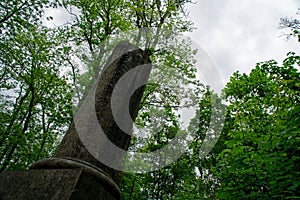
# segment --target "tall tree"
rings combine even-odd
[[[48,1],[5,1],[1,3],[1,30],[0,77],[1,99],[0,103],[1,111],[0,150],[1,148],[0,166],[0,171],[15,168],[24,168],[41,157],[49,156],[53,151],[58,139],[71,117],[71,103],[72,91],[70,85],[61,77],[60,68],[65,64],[63,54],[64,49],[62,47],[55,32],[46,28],[41,25],[41,17],[43,13],[43,8],[49,6]]]
[[[300,84],[300,74],[297,68],[300,64],[300,57],[294,53],[289,53],[281,66],[273,60],[256,64],[256,68],[248,75],[236,72],[231,78],[225,89],[226,97],[229,103],[228,109],[231,122],[230,127],[226,128],[224,133],[227,138],[225,144],[225,148],[219,155],[219,160],[216,168],[220,186],[217,193],[220,199],[226,199],[230,198],[239,199],[264,199],[271,198],[278,199],[299,197],[300,185],[299,178],[300,160],[299,153],[300,140],[299,142]]]
[[[142,1],[138,0],[132,1],[121,0],[103,1],[91,1],[81,0],[79,1],[67,0],[63,2],[63,6],[73,18],[69,23],[68,27],[71,45],[73,49],[78,48],[69,59],[73,67],[71,73],[74,80],[76,80],[79,98],[78,101],[82,100],[86,94],[90,85],[94,82],[107,58],[114,46],[120,39],[127,40],[149,52],[150,55],[155,54],[154,57],[161,57],[166,58],[169,52],[161,52],[157,47],[159,42],[166,42],[167,37],[163,35],[166,29],[168,33],[181,33],[191,30],[191,22],[185,16],[183,7],[186,1],[170,1],[152,0]],[[84,73],[80,73],[78,68],[85,68]],[[165,41],[159,41],[160,36]],[[117,36],[116,41],[113,36]],[[146,29],[144,28],[150,28],[150,31]],[[80,63],[76,62],[80,59]],[[179,57],[184,59],[183,56]]]

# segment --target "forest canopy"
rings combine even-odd
[[[147,84],[136,123],[140,127],[146,127],[157,133],[142,139],[132,137],[130,150],[149,153],[162,148],[178,134],[195,133],[191,138],[184,154],[175,162],[158,170],[145,173],[124,173],[121,186],[123,199],[300,199],[300,54],[288,51],[283,63],[273,60],[257,63],[249,74],[234,72],[220,96],[210,86],[198,80],[194,57],[197,52],[188,40],[180,41],[170,36],[193,31],[193,23],[189,18],[185,5],[194,3],[188,0],[175,1],[171,0],[111,0],[107,1],[89,0],[67,0],[61,1],[39,0],[4,0],[0,4],[0,171],[26,169],[37,160],[52,156],[71,122],[74,114],[88,93],[90,88],[100,73],[114,45],[124,38],[147,51],[155,67],[153,73],[164,74],[164,79],[154,79],[161,84]],[[209,132],[213,112],[220,113],[226,109],[224,127],[211,151],[204,156],[202,145],[206,142],[208,137],[215,138],[216,134]],[[45,9],[63,9],[69,17],[65,24],[53,27],[45,26],[45,20],[52,20],[52,16],[45,16]],[[185,130],[181,127],[179,108],[197,104],[195,115]],[[300,37],[300,19],[281,18],[280,27],[289,29],[291,37]],[[183,84],[191,85],[190,89]],[[172,88],[167,82],[173,83]],[[164,44],[168,50],[163,49]]]

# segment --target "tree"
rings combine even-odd
[[[174,37],[174,35],[191,30],[191,24],[186,18],[183,8],[186,1],[162,1],[152,0],[142,1],[138,0],[132,1],[117,0],[109,1],[70,1],[63,1],[63,6],[74,19],[69,24],[71,46],[77,48],[74,57],[68,57],[73,69],[70,71],[78,89],[78,99],[79,105],[98,75],[114,44],[121,40],[127,40],[148,52],[154,65],[152,84],[148,84],[144,96],[136,123],[141,127],[148,127],[151,131],[158,130],[156,134],[143,140],[133,137],[131,150],[139,150],[139,152],[148,152],[156,150],[162,147],[172,139],[180,129],[178,119],[178,108],[197,103],[197,96],[193,89],[198,89],[204,87],[196,79],[193,56],[196,52],[189,47],[190,41],[185,41]],[[128,174],[122,187],[124,198],[146,198],[150,196],[157,199],[169,197],[176,192],[176,188],[180,186],[180,178],[176,175],[178,166],[163,169],[143,175]],[[84,73],[79,73],[79,66],[76,66],[76,60],[80,60],[80,67],[86,68]],[[178,186],[163,190],[169,184]],[[192,89],[184,86],[187,84],[194,85]],[[162,113],[166,113],[166,118],[161,118]],[[194,169],[190,169],[191,173],[195,173]],[[187,102],[180,102],[183,98]],[[115,38],[118,33],[119,37]]]
[[[215,150],[208,155],[207,150],[216,143],[212,138],[217,138],[218,134],[215,128],[209,126],[222,123],[220,118],[210,118],[213,113],[224,114],[224,106],[221,101],[222,100],[207,87],[206,92],[201,91],[200,95],[199,106],[197,113],[190,123],[187,130],[181,130],[178,121],[178,116],[173,116],[173,120],[169,127],[165,125],[166,130],[154,135],[143,149],[143,151],[151,152],[156,150],[162,148],[171,141],[176,134],[196,133],[189,135],[190,144],[187,143],[184,154],[173,163],[156,171],[136,175],[130,174],[126,174],[123,180],[122,193],[124,199],[210,199],[214,198],[214,191],[218,184],[215,177],[212,177],[211,167],[215,161]],[[157,121],[155,124],[161,123]]]
[[[287,37],[289,37],[288,38],[292,36],[298,38],[299,43],[300,41],[300,19],[294,18],[292,18],[284,17],[280,19],[280,25],[279,23],[281,29],[285,29],[286,28],[290,29],[290,32]],[[299,12],[297,14],[299,17],[300,13],[300,12]],[[299,11],[300,11],[300,9],[298,9]]]
[[[300,57],[293,53],[289,53],[281,66],[273,60],[256,64],[258,65],[254,68],[249,75],[237,73],[239,72],[234,73],[225,89],[226,98],[229,103],[228,110],[231,120],[230,127],[225,128],[224,136],[228,138],[225,143],[225,148],[218,156],[218,162],[215,170],[217,171],[216,175],[220,182],[220,187],[217,192],[218,198],[223,199],[233,198],[236,199],[264,199],[271,198],[278,199],[299,197],[300,186],[299,177],[299,154],[299,138],[300,84],[300,74],[296,67],[300,65]]]
[[[160,148],[155,143],[160,142],[160,146],[173,137],[179,129],[177,112],[180,105],[180,99],[189,97],[189,103],[196,102],[196,97],[192,95],[192,90],[182,87],[182,83],[192,84],[196,87],[203,87],[196,81],[193,57],[195,52],[188,46],[189,41],[178,40],[171,35],[192,30],[191,23],[186,17],[183,5],[189,1],[160,1],[155,0],[143,1],[126,1],[122,0],[104,1],[76,1],[68,0],[61,3],[73,18],[65,26],[50,29],[42,26],[43,9],[49,7],[55,8],[61,4],[57,2],[52,3],[46,0],[39,1],[5,1],[1,3],[0,21],[1,25],[1,68],[0,72],[1,82],[1,134],[0,138],[1,158],[1,170],[26,168],[30,164],[40,158],[51,155],[71,118],[71,104],[72,92],[69,84],[70,80],[74,85],[79,104],[88,92],[90,86],[98,75],[110,51],[118,40],[107,40],[118,33],[130,30],[138,30],[126,38],[133,43],[145,49],[151,56],[153,63],[157,66],[154,73],[166,75],[163,77],[157,77],[153,81],[160,84],[148,84],[137,124],[143,126],[149,122],[148,114],[150,109],[158,113],[167,111],[167,118],[164,122],[169,125],[163,126],[158,135],[153,136],[148,144],[144,143],[144,150]],[[151,186],[151,181],[156,183],[152,186],[153,196],[161,197],[175,193],[175,185],[180,186],[177,174],[180,168],[175,166],[144,176],[133,176],[132,179],[149,179],[145,185]],[[165,186],[172,182],[173,187],[164,192],[160,188],[163,184]],[[176,91],[181,96],[169,95]],[[133,140],[133,145],[140,144],[138,140]],[[183,158],[181,165],[187,162],[187,158]],[[165,179],[164,183],[160,184],[158,179]],[[86,71],[81,73],[83,67]],[[55,98],[57,103],[52,103]],[[166,84],[172,80],[172,84]],[[190,173],[194,174],[192,168]]]
[[[2,41],[10,37],[14,37],[21,30],[28,25],[37,25],[41,24],[41,18],[44,12],[44,8],[52,7],[56,7],[59,3],[57,1],[41,0],[36,1],[34,0],[5,0],[0,2],[0,32]]]
[[[164,35],[166,31],[168,34],[181,33],[191,30],[191,23],[185,16],[183,5],[187,2],[183,1],[170,1],[152,0],[142,1],[138,0],[132,1],[123,0],[101,1],[91,1],[81,0],[79,1],[67,0],[63,2],[63,6],[73,18],[68,23],[67,27],[70,44],[74,50],[69,58],[70,63],[72,63],[72,70],[70,70],[78,91],[78,102],[82,101],[86,95],[89,87],[93,84],[98,75],[115,45],[121,40],[127,40],[149,52],[152,56],[152,62],[155,58],[161,57],[166,58],[169,52],[162,52],[157,47],[168,39]],[[81,74],[79,68],[84,68],[85,72]],[[159,41],[160,36],[165,41]],[[80,60],[79,64],[75,60]]]
[[[1,30],[0,77],[1,99],[0,103],[1,111],[0,147],[1,151],[0,160],[1,165],[0,170],[25,168],[33,162],[43,157],[50,156],[58,142],[59,138],[69,122],[71,118],[71,104],[72,90],[69,84],[62,78],[59,68],[65,64],[63,55],[64,50],[60,45],[59,38],[55,32],[45,27],[41,26],[40,18],[43,12],[43,8],[49,5],[47,1],[5,1],[1,3],[1,18]]]

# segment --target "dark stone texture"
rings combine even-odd
[[[102,163],[91,154],[87,149],[80,138],[73,121],[56,152],[54,158],[40,160],[33,164],[30,170],[24,171],[5,171],[0,174],[0,200],[120,200],[120,191],[118,185],[120,181],[121,172],[111,168]],[[119,79],[130,70],[140,65],[146,64],[150,64],[150,59],[146,52],[126,42],[121,42],[115,49],[109,59],[102,73],[94,86],[95,96],[94,103],[96,115],[95,120],[99,122],[107,138],[114,144],[120,148],[126,150],[128,149],[131,137],[128,131],[132,129],[132,121],[124,123],[126,127],[126,132],[122,131],[116,123],[113,118],[111,107],[111,96],[114,88]],[[145,86],[135,89],[138,80],[148,80],[151,68],[134,74],[134,78],[127,78],[121,88],[126,93],[122,94],[127,97],[128,93],[134,91],[127,102],[122,102],[123,96],[118,96],[121,100],[116,106],[119,119],[123,119],[126,114],[124,110],[129,103],[129,113],[133,121],[136,118]],[[100,147],[96,154],[107,154],[109,159],[116,163],[121,163],[124,156],[110,151],[106,148],[108,142],[96,141],[91,137],[92,144]],[[91,127],[87,127],[88,134]],[[89,123],[90,118],[86,118]],[[96,130],[94,133],[99,134]],[[91,125],[95,124],[94,121]]]
[[[111,195],[104,186],[91,176],[83,171],[84,170],[78,168],[76,169],[40,169],[24,171],[7,171],[0,174],[0,199],[3,200],[76,200],[115,200],[116,198]]]
[[[116,184],[103,170],[96,167],[84,161],[71,158],[63,158],[65,159],[57,158],[49,158],[45,159],[42,159],[34,163],[30,168],[31,169],[81,169],[87,174],[88,174],[94,178],[106,188],[108,192],[115,195],[112,195],[119,199],[121,193],[119,188]]]
[[[115,122],[112,115],[111,106],[111,96],[114,88],[119,79],[128,71],[138,66],[151,63],[148,54],[144,51],[126,42],[121,42],[115,49],[109,59],[104,69],[96,83],[95,104],[95,109],[98,120],[106,136],[117,146],[127,151],[130,143],[131,135],[124,133]],[[120,172],[105,165],[97,159],[86,149],[79,136],[73,121],[70,127],[57,150],[55,157],[63,158],[68,157],[75,158],[79,160],[83,160],[94,165],[99,168],[103,169],[118,185],[120,181]],[[140,102],[144,92],[145,86],[140,86],[133,94],[130,99],[129,106],[129,112],[133,121],[136,117],[138,112]],[[147,80],[150,74],[150,70],[145,73],[137,73],[135,79],[128,80],[127,84],[123,87],[125,91],[131,91],[135,84],[137,78]],[[116,162],[121,162],[123,155],[117,155],[107,149],[106,144],[100,141],[94,141],[95,144],[98,144],[103,146],[101,153],[109,154],[110,158]],[[131,130],[133,123],[129,124],[126,124],[126,129]],[[123,105],[118,105],[121,111]]]

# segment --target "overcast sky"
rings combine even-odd
[[[278,29],[280,18],[286,16],[291,17],[296,15],[300,6],[300,0],[198,0],[196,4],[191,4],[187,7],[190,12],[190,16],[197,30],[189,35],[208,55],[214,63],[224,82],[228,81],[233,72],[238,71],[248,73],[255,65],[258,62],[274,59],[281,62],[289,51],[293,51],[299,53],[300,49],[296,39],[286,40],[284,36],[280,37],[283,33],[283,30]]]

